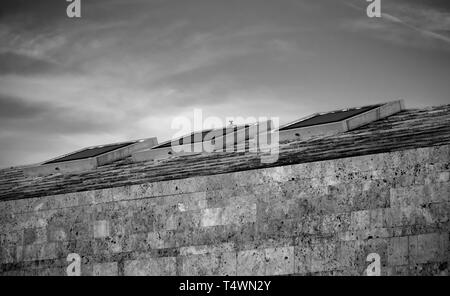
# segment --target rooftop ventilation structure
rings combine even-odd
[[[289,123],[279,127],[279,142],[285,142],[295,140],[305,140],[313,138],[333,135],[349,131],[399,112],[404,109],[404,104],[403,100],[400,100],[391,102],[361,107],[343,109],[329,112],[320,113],[316,113],[298,120]]]
[[[88,147],[41,163],[23,168],[25,175],[32,176],[43,176],[58,173],[78,173],[95,169],[100,166],[106,165],[118,160],[126,158],[132,155],[133,152],[157,145],[157,137],[137,140],[111,144]]]
[[[160,160],[175,156],[198,154],[205,152],[240,151],[245,151],[246,145],[253,145],[254,140],[257,135],[265,132],[267,133],[272,130],[272,122],[269,120],[260,123],[256,123],[241,125],[234,125],[218,129],[211,129],[195,132],[177,139],[164,142],[151,148],[138,151],[132,154],[132,158],[135,162],[156,160]],[[207,151],[204,147],[208,147]]]

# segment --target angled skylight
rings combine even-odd
[[[68,161],[84,159],[98,156],[103,154],[109,152],[128,146],[139,141],[133,141],[117,144],[103,145],[99,146],[89,147],[62,157],[57,158],[43,163],[43,164],[47,164],[63,162]]]
[[[311,115],[289,123],[282,126],[278,129],[280,142],[284,142],[294,140],[305,140],[316,137],[328,136],[348,131],[392,115],[404,109],[403,100],[390,102],[359,107],[346,108],[333,111],[317,113]]]
[[[210,140],[215,137],[216,138],[220,137],[225,136],[230,133],[235,132],[244,128],[247,129],[249,128],[249,125],[245,125],[243,126],[237,126],[227,127],[220,129],[209,129],[191,133],[191,134],[184,136],[172,141],[167,141],[159,145],[152,147],[152,149],[166,148],[174,146],[191,144]]]
[[[317,125],[338,122],[352,117],[366,112],[377,108],[381,106],[381,104],[376,104],[378,105],[374,105],[362,107],[350,108],[328,112],[319,113],[311,116],[305,119],[285,126],[278,130],[286,130]]]
[[[68,173],[81,172],[95,169],[99,166],[107,165],[115,161],[123,159],[131,156],[133,152],[155,146],[157,143],[157,138],[148,138],[131,141],[88,147],[35,165],[27,166],[24,170],[24,174],[32,176],[41,176],[56,173]]]

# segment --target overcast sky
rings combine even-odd
[[[283,123],[317,112],[352,106],[358,106],[404,98],[408,108],[450,103],[450,4],[448,0],[382,0],[382,19],[368,19],[365,10],[368,3],[364,0],[280,0],[265,1],[233,0],[146,0],[81,0],[82,19],[71,19],[66,16],[67,1],[61,0],[35,1],[1,0],[0,11],[0,167],[36,163],[87,146],[155,136],[160,142],[170,138],[176,131],[170,129],[172,118],[181,115],[192,116],[193,108],[201,108],[205,116],[278,116]]]

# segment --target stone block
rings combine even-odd
[[[18,230],[20,231],[9,231],[0,234],[0,245],[11,245],[9,244],[22,245],[23,243],[23,230]]]
[[[397,207],[387,208],[385,211],[385,226],[389,228],[402,226],[413,225],[416,223],[417,211],[417,207],[413,206],[406,206],[402,207]]]
[[[448,259],[448,249],[449,237],[448,233],[431,233],[427,234],[424,234],[412,236],[409,237],[409,255],[410,263],[424,263],[437,262]]]
[[[264,217],[268,220],[282,219],[286,219],[293,218],[294,213],[293,208],[296,204],[296,200],[290,199],[288,199],[267,204],[267,205],[264,209],[264,214],[263,212]]]
[[[265,275],[285,275],[294,273],[294,246],[288,247],[281,247],[265,249],[265,253],[266,267]]]
[[[81,240],[79,241],[71,241],[57,242],[58,253],[58,257],[62,258],[66,258],[68,254],[72,253],[76,253],[81,255],[82,256],[90,256],[94,254],[95,242],[89,240],[85,241]]]
[[[124,236],[127,234],[132,233],[129,227],[127,227],[127,219],[122,217],[122,218],[111,220],[109,222],[109,231],[111,236]]]
[[[361,245],[359,241],[352,240],[350,241],[343,241],[339,242],[337,258],[337,262],[338,261],[340,266],[345,267],[351,268],[354,270],[358,270],[358,268],[356,268],[357,264],[357,255],[361,247]]]
[[[338,205],[340,205],[340,199],[335,197],[331,194],[327,194],[325,195],[318,196],[317,195],[316,200],[314,207],[316,212],[320,214],[330,214],[342,211],[342,208]]]
[[[137,260],[133,260],[125,261],[124,272],[124,276],[172,276],[176,275],[176,257],[160,257],[158,258],[150,258]]]
[[[117,262],[107,262],[109,263],[104,263],[94,264],[93,267],[93,275],[96,276],[117,276],[118,274],[118,266]]]
[[[125,239],[121,237],[113,237],[107,236],[109,237],[100,238],[96,238],[93,242],[94,254],[98,255],[102,255],[118,253],[123,252],[123,250],[125,243]],[[145,247],[145,241],[146,240],[142,241],[143,249],[147,249]]]
[[[94,238],[104,238],[109,236],[110,235],[109,222],[110,221],[104,220],[94,221]]]
[[[27,228],[25,229],[24,230],[23,237],[23,241],[24,245],[27,245],[32,244],[36,241],[37,237],[36,229],[34,228]]]
[[[439,175],[439,181],[442,182],[449,182],[450,180],[450,172],[446,171],[448,172],[441,172]]]
[[[52,243],[37,245],[40,246],[39,251],[38,258],[41,260],[53,259],[58,258],[59,253],[58,244],[54,242]]]
[[[93,232],[94,230],[90,223],[86,222],[85,223],[81,223],[71,224],[68,228],[68,240],[88,240],[93,238]]]
[[[441,183],[436,183],[427,185],[425,186],[429,186],[428,190],[425,191],[425,194],[430,194],[431,202],[437,203],[444,202],[448,202],[450,199],[450,183],[448,182],[439,182]]]
[[[450,202],[445,202],[447,203],[435,203],[430,205],[428,209],[423,209],[424,213],[426,211],[427,215],[425,215],[431,217],[431,221],[439,223],[446,223],[450,221]]]
[[[65,225],[49,225],[47,228],[47,241],[51,242],[64,241],[68,240],[69,232],[67,228],[69,226]]]
[[[195,228],[198,228],[201,224],[202,215],[202,211],[200,210],[191,210],[193,211],[189,211],[181,212],[176,214],[174,222],[174,227],[172,227],[178,231],[186,231],[191,230]],[[169,226],[165,228],[169,229]]]
[[[183,212],[188,211],[199,210],[203,209],[207,207],[206,194],[206,192],[196,192],[198,193],[194,193],[177,196],[177,202],[176,204],[179,211]]]
[[[349,230],[351,222],[351,214],[349,213],[343,213],[339,214],[335,214],[327,215],[323,216],[321,231],[324,234],[329,234],[343,232]]]
[[[225,252],[220,255],[219,265],[218,266],[217,271],[217,275],[222,276],[236,276],[237,255],[236,252]]]
[[[299,225],[298,221],[293,219],[286,220],[282,219],[272,220],[266,223],[258,225],[257,232],[258,237],[264,239],[275,239],[280,240],[289,237],[293,237],[301,233],[302,233],[303,229],[299,227],[303,227],[306,225]],[[320,227],[320,221],[317,226]]]
[[[373,228],[383,228],[385,225],[385,208],[381,208],[377,209],[374,209],[370,210],[370,227]]]
[[[300,239],[298,243],[294,248],[294,261],[295,273],[298,274],[302,274],[309,273],[311,270],[312,245],[312,242],[308,239]]]
[[[255,222],[256,220],[256,204],[242,204],[238,205],[225,207],[222,215],[222,219],[221,224],[224,225],[234,224],[241,225],[248,223]]]
[[[193,255],[182,257],[181,275],[186,276],[196,276],[215,275],[219,276],[232,275],[236,275],[236,262],[237,254],[234,252],[228,252],[220,254],[211,254]]]
[[[130,233],[150,232],[154,230],[164,230],[175,227],[173,217],[169,217],[172,213],[169,214],[167,209],[161,209],[162,211],[154,213],[150,211],[144,210],[137,210],[131,209],[130,214],[132,216],[128,218],[129,224],[128,228]],[[159,227],[155,225],[155,221],[160,222]],[[171,211],[175,211],[174,209]]]
[[[16,261],[21,261],[22,257],[21,259],[18,255],[17,257],[17,248],[13,245],[1,245],[0,248],[0,262],[3,264],[12,263]]]
[[[338,269],[341,264],[338,259],[339,253],[338,245],[339,246],[338,242],[330,240],[325,240],[320,242],[312,244],[311,257],[311,261],[310,266],[311,272],[316,272],[327,271],[331,270]]]
[[[264,250],[257,250],[246,250],[238,252],[237,259],[237,276],[261,276],[265,275],[266,263],[265,253]]]
[[[439,182],[437,183],[431,183],[423,185],[416,186],[412,186],[396,188],[391,189],[391,207],[397,207],[420,206],[430,203],[435,203],[446,202],[449,200],[450,190],[450,183],[446,182]]]
[[[147,242],[150,248],[153,249],[160,249],[165,248],[166,232],[162,231],[158,231],[160,232],[151,232],[147,234]]]
[[[363,210],[361,211],[357,211],[351,212],[350,223],[350,229],[348,230],[362,230],[370,228],[371,221],[370,219],[370,215],[371,211],[369,210]]]
[[[379,185],[378,183],[376,184],[380,186],[375,186],[367,191],[362,191],[361,194],[357,194],[353,200],[353,206],[355,210],[359,210],[372,209],[388,207],[390,203],[390,191],[387,185]]]
[[[122,250],[125,252],[140,252],[146,250],[148,245],[147,244],[147,233],[138,233],[134,234],[124,235],[123,240]]]
[[[224,208],[209,208],[202,211],[201,224],[202,227],[209,227],[218,225],[222,225],[222,216]]]
[[[323,221],[322,223],[324,215],[317,215],[314,214],[303,217],[302,216],[298,222],[298,224],[297,228],[298,228],[300,233],[309,234],[317,234],[322,233]]]
[[[30,244],[32,245],[27,245],[23,247],[22,252],[21,261],[34,261],[39,259],[41,248],[43,246],[35,244]]]
[[[204,227],[208,227],[220,225],[238,224],[239,225],[256,221],[256,204],[242,204],[244,205],[239,205],[222,208],[210,208],[202,210],[202,214],[200,222],[200,226]]]
[[[387,261],[389,266],[407,265],[408,263],[408,237],[394,237],[389,239],[388,246],[388,257]]]

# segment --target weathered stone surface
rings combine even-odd
[[[432,233],[428,234],[424,234],[409,237],[409,258],[412,263],[424,263],[444,261],[448,259],[449,255],[449,237],[448,233]]]
[[[262,276],[266,274],[266,258],[264,250],[246,250],[244,251],[240,251],[237,255],[237,276]]]
[[[339,251],[338,246],[339,246],[338,242],[327,239],[320,239],[317,241],[312,243],[311,249],[310,268],[310,272],[318,272],[327,271],[339,268],[341,263],[338,259]]]
[[[265,249],[265,260],[266,262],[265,275],[283,275],[290,274],[294,273],[294,247],[292,246],[290,247],[281,247],[275,248]]]
[[[236,275],[236,260],[237,254],[234,252],[226,252],[219,254],[210,254],[192,255],[181,257],[182,266],[180,275],[187,276],[194,276],[217,275],[224,276],[228,275],[231,276]]]
[[[202,211],[201,224],[202,227],[207,227],[220,225],[237,224],[243,224],[256,221],[256,204],[250,204],[246,205],[238,205],[221,208],[212,208],[206,209]]]
[[[118,274],[118,267],[117,262],[108,262],[110,263],[105,263],[95,264],[93,267],[93,275],[96,276],[117,276]]]
[[[179,248],[179,252],[180,256],[198,255],[207,254],[220,254],[229,252],[233,252],[234,248],[235,248],[234,243],[230,242],[226,242],[228,243],[224,243],[212,245],[202,245],[183,247]]]
[[[310,275],[364,275],[368,264],[366,258],[369,253],[380,254],[382,275],[397,275],[448,274],[450,218],[449,183],[448,179],[450,151],[447,145],[291,165],[218,175],[149,183],[50,196],[0,202],[0,275],[65,275],[67,254],[76,253],[82,257],[82,275],[280,275],[287,274]]]
[[[176,275],[176,258],[172,257],[162,257],[160,258],[152,258],[136,260],[126,261],[124,269],[124,275],[129,276],[171,276]]]
[[[388,253],[388,266],[408,265],[408,258],[409,252],[408,254],[409,238],[407,237],[394,237],[390,239],[389,238]]]
[[[108,237],[110,232],[109,229],[109,221],[103,220],[99,220],[101,221],[95,221],[94,224],[94,238],[103,238]]]

